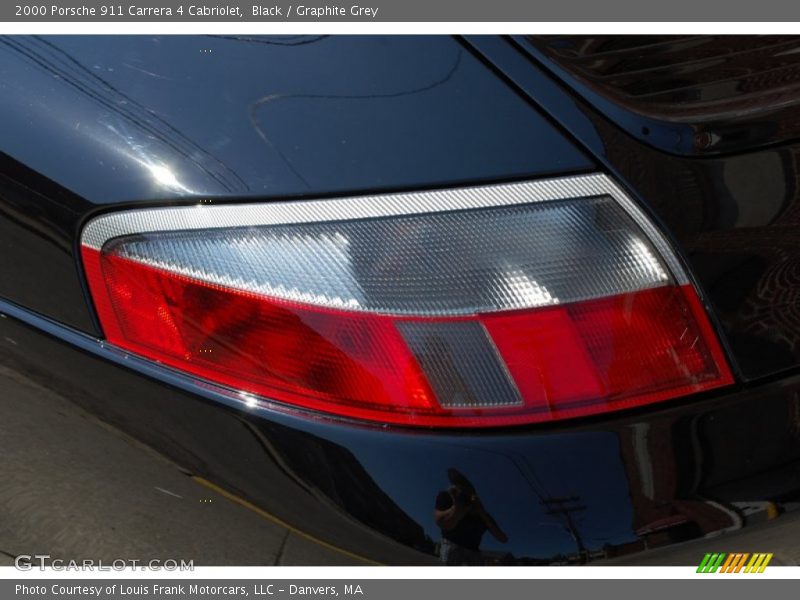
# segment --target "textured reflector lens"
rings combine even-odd
[[[340,222],[312,223],[190,233],[167,233],[126,238],[105,250],[115,255],[211,283],[287,300],[343,309],[407,315],[451,315],[524,308],[574,301],[665,284],[670,278],[653,248],[627,214],[608,196],[519,206]]]
[[[264,220],[236,226],[235,207],[165,209],[131,213],[132,232],[105,236],[103,230],[125,231],[125,213],[99,218],[84,237],[82,253],[91,291],[108,343],[205,380],[287,406],[384,423],[460,427],[542,422],[646,404],[732,383],[732,376],[698,297],[652,227],[614,191],[528,203],[516,202],[532,183],[480,189],[488,207],[458,208],[476,201],[467,191],[403,196],[412,212],[358,218],[317,203],[326,219],[314,222],[305,203],[257,206],[248,213]],[[565,186],[559,181],[539,186],[546,196]],[[213,228],[214,214],[227,224]]]
[[[446,408],[485,408],[519,406],[523,404],[518,392],[494,346],[479,321],[460,320],[435,322],[404,321],[398,322],[398,326],[414,355],[430,381],[440,406]]]

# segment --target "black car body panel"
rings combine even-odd
[[[688,156],[710,156],[745,151],[797,140],[799,136],[800,82],[800,60],[797,55],[800,39],[793,35],[600,36],[596,35],[568,35],[564,36],[529,36],[524,40],[528,50],[595,107],[636,138],[665,152]]]
[[[635,138],[558,83],[545,65],[525,60],[519,50],[533,58],[533,46],[527,38],[518,38],[516,47],[488,39],[476,42],[506,68],[510,77],[582,142],[604,164],[655,217],[683,255],[718,320],[740,376],[749,381],[800,367],[800,327],[798,323],[800,248],[800,224],[797,217],[800,198],[797,168],[800,145],[794,143],[749,149],[733,154],[700,158],[676,155],[654,148],[650,142]]]
[[[800,560],[793,510],[800,504],[800,385],[796,320],[783,317],[784,304],[757,292],[765,281],[789,305],[798,289],[791,275],[797,231],[786,218],[797,204],[792,145],[700,160],[669,155],[633,138],[573,94],[527,52],[522,39],[482,38],[95,38],[7,39],[0,60],[5,85],[0,200],[0,400],[4,462],[0,502],[9,519],[0,528],[6,555],[42,551],[65,557],[183,557],[199,564],[344,563],[436,564],[435,499],[452,467],[467,475],[508,537],[506,545],[486,536],[482,550],[493,563],[542,564],[612,560],[674,564],[698,563],[706,549],[746,550],[747,535],[770,527],[770,542],[778,563]],[[640,409],[549,425],[448,432],[361,424],[272,407],[249,407],[235,397],[104,345],[82,282],[76,251],[81,225],[100,211],[180,203],[279,200],[516,179],[598,169],[608,170],[641,202],[677,246],[713,311],[739,374],[736,386]],[[764,180],[755,186],[742,170]]]
[[[5,86],[0,99],[2,198],[0,237],[10,251],[0,254],[0,295],[81,330],[98,333],[79,288],[74,249],[78,230],[90,215],[112,206],[262,199],[312,198],[381,190],[444,187],[476,181],[516,179],[593,169],[594,162],[556,131],[537,110],[501,82],[461,45],[449,37],[391,38],[304,37],[295,39],[204,37],[61,37],[6,37],[0,44],[0,74]]]
[[[432,517],[436,494],[447,487],[447,469],[456,468],[469,477],[510,540],[505,545],[487,537],[482,549],[499,564],[555,564],[612,558],[630,563],[652,559],[647,550],[700,538],[659,559],[665,564],[689,564],[713,544],[730,552],[745,542],[734,533],[706,542],[704,538],[724,531],[742,533],[790,518],[800,499],[800,376],[734,392],[726,390],[660,407],[562,425],[475,433],[391,429],[249,408],[179,378],[169,379],[103,347],[91,338],[26,318],[23,312],[6,304],[0,330],[4,406],[14,416],[3,421],[29,435],[3,435],[9,445],[4,503],[8,508],[12,545],[6,553],[27,553],[31,542],[56,557],[181,557],[202,564],[249,564],[288,560],[270,552],[272,531],[264,531],[262,545],[240,546],[263,528],[266,517],[291,524],[304,535],[337,547],[338,553],[318,559],[324,563],[434,564],[433,549],[440,536]],[[779,563],[797,561],[797,526],[786,526],[768,539]],[[576,508],[574,530],[552,502],[566,498],[564,509]],[[234,518],[226,516],[225,499],[249,506]],[[202,538],[219,520],[227,532],[210,543]],[[210,497],[215,499],[204,513],[183,509]],[[139,513],[150,527],[124,526]],[[136,457],[118,464],[119,445]],[[44,476],[56,464],[58,475]]]
[[[188,197],[272,197],[326,195],[363,190],[440,186],[473,181],[515,178],[592,169],[592,162],[548,125],[528,103],[506,87],[454,39],[442,37],[312,37],[286,40],[265,38],[120,36],[116,37],[7,37],[2,47],[4,152],[94,204],[184,199]]]

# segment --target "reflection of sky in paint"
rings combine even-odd
[[[196,195],[275,196],[384,188],[421,187],[473,180],[492,180],[587,169],[592,165],[535,110],[455,41],[445,36],[325,36],[303,39],[168,36],[15,36],[0,40],[0,71],[5,72],[0,97],[5,152],[77,193],[98,202],[173,197],[177,194]]]
[[[426,533],[436,542],[442,537],[433,517],[435,494],[448,486],[447,469],[452,466],[463,472],[474,484],[485,506],[509,537],[508,544],[500,544],[487,532],[483,539],[481,550],[511,552],[517,556],[549,557],[557,553],[571,554],[576,548],[574,540],[564,527],[564,520],[546,515],[539,497],[579,496],[588,509],[573,515],[587,548],[598,549],[607,543],[618,544],[636,539],[631,529],[632,511],[627,481],[620,458],[616,434],[589,431],[581,434],[536,436],[526,439],[517,437],[496,443],[463,441],[451,436],[448,443],[426,444],[417,439],[414,444],[397,444],[396,452],[387,444],[386,452],[376,453],[351,443],[365,468],[380,486],[403,510],[424,527]],[[513,446],[521,451],[517,454],[508,453],[503,448]],[[428,490],[423,496],[419,490]]]

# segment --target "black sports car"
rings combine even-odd
[[[11,36],[0,40],[0,548],[8,564],[20,556],[45,555],[61,560],[180,559],[203,564],[697,564],[711,551],[773,553],[772,564],[796,564],[800,555],[800,265],[800,38],[768,36],[333,37],[167,36]]]

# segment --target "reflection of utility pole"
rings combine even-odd
[[[566,527],[574,539],[577,547],[579,559],[581,563],[585,563],[588,558],[588,553],[572,516],[573,513],[583,511],[587,509],[586,505],[579,504],[580,499],[578,496],[542,498],[541,503],[549,509],[545,514],[562,516],[566,523]]]

